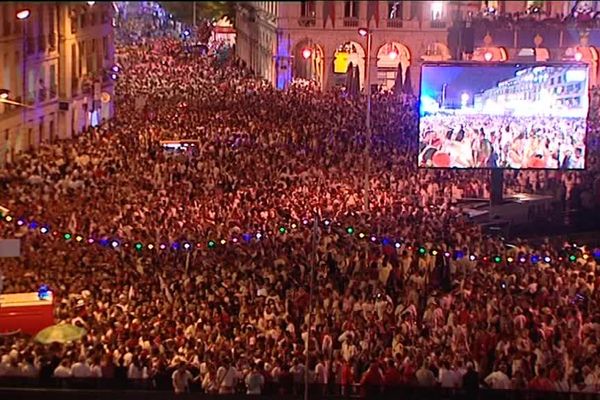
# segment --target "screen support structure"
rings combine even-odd
[[[490,170],[490,202],[491,206],[501,205],[503,201],[503,192],[504,174],[504,170],[499,168],[495,168]]]

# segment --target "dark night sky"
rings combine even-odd
[[[428,96],[434,99],[439,99],[441,96],[442,86],[445,82],[448,85],[446,89],[446,101],[449,103],[460,103],[460,97],[463,92],[468,92],[471,96],[471,103],[473,95],[482,91],[496,86],[498,82],[502,81],[515,76],[516,71],[524,67],[516,67],[512,65],[492,66],[478,66],[424,66],[422,70],[421,91],[421,96]]]

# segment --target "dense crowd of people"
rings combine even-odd
[[[56,299],[56,320],[84,327],[87,333],[80,342],[43,346],[20,334],[0,337],[0,376],[126,378],[158,387],[226,394],[240,391],[255,394],[270,390],[299,390],[307,369],[310,383],[349,395],[353,386],[372,387],[407,385],[477,388],[600,391],[599,335],[600,269],[587,248],[564,248],[548,241],[539,248],[522,241],[508,249],[500,239],[487,237],[459,214],[452,200],[488,195],[483,173],[417,170],[417,136],[415,99],[383,92],[374,95],[369,210],[363,210],[365,153],[364,99],[350,100],[338,92],[294,86],[282,91],[255,77],[235,58],[216,65],[215,57],[186,54],[176,39],[157,38],[119,48],[118,60],[123,72],[117,86],[117,118],[72,140],[44,146],[0,170],[0,202],[16,216],[49,224],[52,229],[80,234],[85,238],[108,238],[148,244],[217,240],[215,248],[200,246],[192,251],[108,248],[26,231],[28,225],[0,224],[1,235],[22,238],[23,258],[2,260],[4,292],[36,292],[41,283],[48,284]],[[530,172],[506,174],[507,191],[516,192],[563,188],[568,198],[577,187],[585,187],[591,200],[598,166],[592,154],[589,170],[585,173]],[[161,140],[197,140],[194,154],[166,152]],[[500,254],[516,258],[536,252],[542,258],[535,265],[530,257],[510,265],[468,255]],[[399,240],[399,244],[358,240],[358,231]],[[314,267],[313,318],[309,318],[311,272]],[[416,252],[419,246],[438,251]],[[241,239],[260,231],[264,236]]]

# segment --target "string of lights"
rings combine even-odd
[[[260,241],[268,237],[272,232],[247,233],[227,238],[208,238],[204,241],[183,240],[170,242],[144,243],[140,241],[106,237],[96,239],[75,233],[50,229],[50,225],[15,217],[9,214],[3,215],[0,211],[0,221],[9,224],[15,224],[19,227],[27,226],[29,231],[37,232],[50,238],[62,239],[66,242],[73,242],[81,244],[96,245],[110,249],[132,249],[137,252],[150,251],[192,251],[196,249],[214,249],[228,245],[235,245]],[[467,254],[460,250],[444,251],[434,247],[408,246],[404,248],[409,251],[413,251],[420,256],[430,255],[435,257],[439,255],[457,260],[467,258],[471,261],[480,261],[498,264],[504,263],[523,263],[530,262],[534,264],[541,262],[550,263],[554,260],[551,256],[534,253],[528,254],[520,253],[515,256],[504,256],[500,254],[485,255]],[[394,247],[398,250],[402,248],[404,242],[400,240],[392,240],[385,236],[369,235],[361,231],[357,234],[354,226],[347,226],[343,231],[347,236],[352,236],[375,245]],[[586,260],[591,257],[600,261],[600,249],[596,248],[590,252],[581,247],[574,244],[564,248],[560,256],[555,258],[561,262],[566,261],[574,263],[580,258]],[[302,228],[309,229],[310,223],[309,219],[304,219],[298,223],[292,223],[288,225],[280,225],[276,232],[280,235],[285,235],[292,231]],[[325,229],[331,229],[333,225],[343,227],[340,222],[335,223],[327,218],[321,221]]]

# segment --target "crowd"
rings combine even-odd
[[[364,99],[350,100],[337,91],[326,92],[295,86],[281,92],[257,78],[234,58],[217,66],[213,57],[187,55],[175,39],[157,38],[140,45],[122,45],[117,58],[123,71],[117,87],[117,118],[78,137],[24,154],[0,173],[0,202],[16,216],[47,223],[54,228],[98,239],[105,237],[150,243],[229,238],[249,232],[265,232],[263,238],[190,251],[109,249],[26,231],[28,226],[0,223],[1,236],[22,238],[23,258],[2,260],[4,292],[36,292],[41,282],[49,285],[56,299],[56,320],[84,327],[88,332],[79,343],[43,346],[22,335],[0,336],[0,376],[121,378],[182,392],[192,389],[212,393],[260,393],[271,388],[296,391],[303,383],[306,369],[311,383],[349,395],[352,386],[372,387],[405,385],[574,391],[600,392],[600,360],[597,341],[600,337],[600,271],[594,257],[583,256],[587,249],[570,249],[548,242],[537,248],[523,241],[508,249],[500,239],[487,237],[459,214],[452,200],[488,194],[483,173],[417,170],[416,102],[410,97],[378,92],[373,99],[370,193],[369,211],[363,211],[363,178],[365,163]],[[578,186],[591,194],[598,167],[592,155],[588,173],[532,172],[505,175],[508,192],[563,188],[569,197]],[[160,140],[198,140],[195,155],[165,153]],[[543,258],[535,264],[529,256],[522,263],[496,264],[466,254],[515,256],[537,252]],[[403,240],[398,247],[383,243],[373,245],[345,232],[346,225],[357,231]],[[279,225],[298,223],[305,218],[321,221],[315,229],[289,229],[284,235],[277,232]],[[312,319],[308,318],[312,266],[314,282]],[[440,251],[416,253],[417,246]],[[577,255],[577,262],[569,262],[567,254]],[[342,223],[324,225],[325,219]]]
[[[581,169],[585,169],[585,141],[586,131],[584,118],[561,118],[548,116],[524,117],[437,114],[424,116],[420,119],[420,134],[419,165],[426,166],[468,168],[502,168]]]

